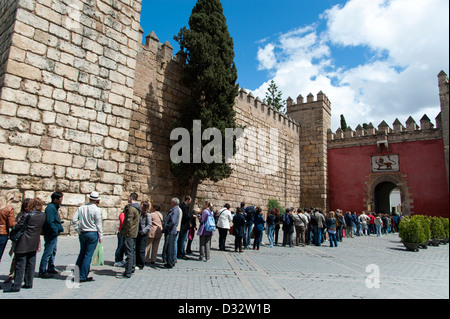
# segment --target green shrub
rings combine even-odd
[[[446,237],[444,227],[439,217],[431,217],[431,225],[430,223],[431,237],[433,239],[443,239]]]
[[[269,199],[268,202],[268,210],[269,212],[274,209],[277,208],[279,212],[280,216],[285,214],[285,210],[278,201],[279,200],[273,199]]]
[[[405,217],[399,225],[399,236],[402,242],[407,243],[412,243],[421,244],[425,242],[426,238],[422,225],[419,220],[420,219],[415,218],[411,218]]]
[[[441,222],[444,230],[444,237],[442,238],[448,238],[449,236],[449,219],[447,218],[440,217]]]
[[[415,215],[410,218],[418,220],[421,225],[424,232],[425,239],[424,243],[425,242],[431,239],[430,220],[431,219],[427,216],[423,215]]]

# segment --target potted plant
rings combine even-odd
[[[424,232],[424,242],[420,244],[419,248],[422,248],[427,249],[427,247],[431,241],[431,239],[430,220],[428,216],[422,215],[415,215],[410,219],[417,219],[421,225],[422,228]]]
[[[443,239],[442,243],[447,244],[449,241],[449,220],[450,219],[441,217],[440,219],[443,227],[444,232],[443,233]]]
[[[420,245],[425,242],[425,238],[424,231],[421,224],[417,218],[414,219],[406,217],[399,223],[399,236],[402,242],[408,251],[417,251]]]
[[[431,217],[430,227],[431,235],[431,241],[432,239],[431,245],[435,246],[439,246],[440,242],[444,239],[445,235],[444,232],[444,228],[441,221],[439,217]]]

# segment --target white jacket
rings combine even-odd
[[[230,223],[232,220],[232,216],[230,211],[226,208],[222,208],[219,212],[219,215],[217,223],[217,227],[220,228],[226,229],[230,229]]]

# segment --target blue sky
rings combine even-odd
[[[404,124],[410,115],[418,122],[425,113],[433,121],[440,111],[436,76],[442,69],[449,75],[449,0],[350,0],[346,1],[324,0],[307,1],[303,0],[222,0],[229,30],[234,42],[239,85],[263,99],[269,83],[273,78],[283,93],[283,98],[290,96],[295,100],[298,95],[316,94],[322,90],[332,102],[332,131],[338,129],[340,114],[344,114],[348,125],[355,129],[358,124],[371,122],[376,126],[384,120],[391,125],[397,117]],[[154,30],[161,42],[169,41],[175,49],[175,54],[179,47],[173,38],[182,26],[187,26],[190,14],[197,0],[143,0],[142,6],[141,25],[144,30],[144,36]]]

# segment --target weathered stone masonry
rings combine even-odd
[[[129,160],[126,167],[125,182],[124,188],[127,193],[133,191],[146,194],[151,201],[162,204],[167,210],[172,196],[182,197],[191,191],[179,185],[178,181],[170,174],[170,135],[173,120],[179,116],[179,107],[190,92],[180,82],[184,60],[180,54],[174,58],[171,45],[167,42],[161,44],[155,33],[151,32],[145,39],[146,44],[141,46],[137,58],[136,76],[128,151]],[[268,198],[277,198],[283,205],[298,206],[300,189],[299,160],[299,148],[298,144],[300,129],[299,125],[292,119],[275,111],[247,92],[242,88],[236,100],[237,124],[247,127],[241,140],[242,148],[232,165],[235,171],[230,178],[216,183],[206,181],[198,188],[198,198],[211,200],[217,205],[222,205],[227,202],[234,207],[239,206],[240,202],[245,201],[266,208]],[[268,135],[276,131],[277,137],[271,140]]]
[[[140,26],[141,0],[9,0],[0,2],[0,208],[10,199],[17,212],[23,198],[37,196],[48,202],[53,191],[59,190],[65,194],[61,218],[70,221],[77,207],[85,202],[92,190],[100,191],[105,233],[113,233],[117,227],[117,219],[129,193],[135,191],[140,194],[140,200],[148,199],[168,210],[171,197],[182,197],[190,192],[170,173],[170,136],[173,120],[180,116],[179,109],[190,91],[181,85],[182,66],[185,62],[180,54],[173,57],[173,49],[169,42],[161,43],[154,32],[147,35],[143,44],[143,32]],[[316,97],[309,93],[306,103],[300,95],[295,105],[290,98],[287,102],[287,115],[281,114],[266,105],[242,88],[236,98],[237,124],[245,126],[244,136],[239,140],[239,151],[231,164],[234,169],[232,176],[217,183],[205,182],[198,188],[198,198],[210,200],[219,206],[227,202],[234,208],[242,201],[260,206],[265,210],[269,198],[275,198],[284,206],[305,207],[314,206],[329,210],[329,152],[339,146],[339,131],[330,139],[331,102],[321,91]],[[439,139],[443,134],[448,178],[448,79],[444,73],[438,78],[442,108],[442,127],[434,138]],[[65,233],[73,233],[70,223],[64,223]]]
[[[139,24],[141,0],[38,0],[34,1],[16,0],[5,3],[2,8],[1,42],[0,153],[0,197],[3,205],[7,199],[14,198],[13,205],[18,209],[22,198],[38,196],[48,203],[51,192],[58,190],[66,194],[60,218],[70,220],[77,207],[86,201],[86,195],[95,189],[101,193],[105,232],[112,233],[116,229],[118,216],[130,191],[136,191],[145,199],[158,203],[167,210],[171,197],[183,197],[187,192],[170,173],[169,165],[171,121],[178,116],[181,102],[190,92],[180,84],[183,60],[179,57],[174,58],[172,48],[168,42],[161,44],[153,32],[146,37],[145,44],[141,44],[143,35]],[[277,198],[283,205],[298,206],[300,201],[299,144],[300,126],[294,120],[275,111],[242,89],[236,100],[237,122],[246,126],[245,135],[241,141],[243,150],[233,164],[235,171],[231,177],[216,184],[206,182],[199,187],[198,198],[213,200],[218,206],[228,202],[235,207],[243,200],[265,208],[268,198]],[[271,140],[267,135],[273,129],[277,134],[277,140]],[[65,223],[66,232],[71,232],[70,223]]]
[[[35,0],[7,1],[6,11],[2,9],[1,21],[9,21],[1,25],[2,53],[0,115],[0,156],[1,166],[0,189],[4,199],[7,193],[14,193],[16,203],[23,197],[38,196],[47,201],[54,190],[65,192],[64,207],[61,211],[62,219],[70,219],[77,206],[85,202],[85,194],[95,189],[101,193],[106,230],[110,219],[116,217],[120,209],[126,163],[131,115],[137,51],[140,39],[140,16],[141,0],[98,0]]]

